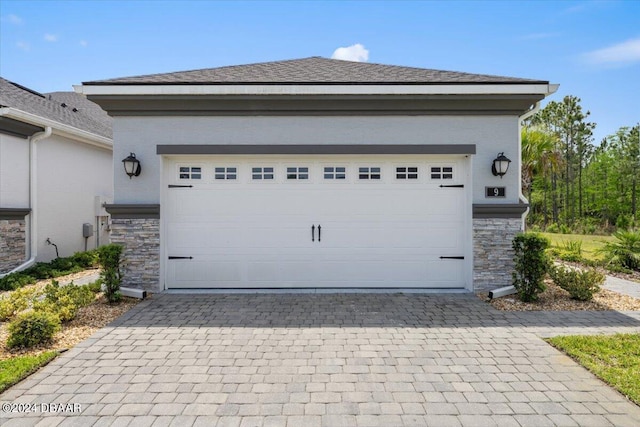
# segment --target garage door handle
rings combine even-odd
[[[441,256],[438,258],[443,259],[464,259],[464,256]]]
[[[321,227],[322,226],[318,225],[318,242],[322,241],[321,240]]]
[[[312,241],[313,243],[315,240],[315,225],[312,225],[311,229]]]
[[[169,261],[170,260],[177,259],[193,259],[193,257],[191,256],[168,256]]]

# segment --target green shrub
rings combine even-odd
[[[119,302],[122,296],[119,289],[122,278],[120,270],[120,258],[123,250],[122,246],[115,244],[110,244],[100,247],[98,250],[98,257],[102,270],[100,277],[104,285],[106,299],[111,303]]]
[[[600,290],[600,286],[604,283],[605,276],[594,269],[582,270],[571,268],[566,268],[562,266],[554,266],[549,269],[549,274],[555,284],[570,293],[572,299],[583,301],[588,301],[592,299],[594,294]]]
[[[86,268],[94,267],[98,265],[98,255],[97,250],[92,250],[85,252],[78,252],[74,254],[71,258],[75,264],[81,267]]]
[[[560,231],[558,224],[554,223],[553,223],[546,227],[546,232],[551,233],[559,233]]]
[[[102,281],[103,280],[99,279],[95,281],[86,285],[87,287],[94,295],[99,293],[102,292]]]
[[[78,309],[88,305],[95,300],[95,295],[88,286],[76,286],[72,283],[61,287],[57,281],[54,280],[46,286],[44,292],[45,298],[41,301],[34,302],[34,309],[38,311],[43,311],[57,315],[62,322],[67,322],[72,320],[76,317]]]
[[[513,241],[513,248],[515,252],[515,270],[513,273],[513,284],[516,289],[521,300],[525,302],[537,301],[539,294],[545,290],[544,279],[546,273],[549,265],[549,261],[545,251],[549,247],[550,243],[548,239],[536,233],[521,233],[516,236]]]
[[[582,253],[582,242],[578,241],[568,241],[563,243],[562,247],[558,251],[558,258],[565,261],[572,262],[579,262],[583,260]]]
[[[630,270],[640,271],[640,231],[619,231],[613,234],[617,241],[613,242],[607,242],[598,252],[603,253],[608,263],[613,263]]]
[[[8,327],[9,335],[7,341],[7,348],[22,347],[32,347],[50,341],[54,335],[60,328],[60,319],[55,315],[47,312],[37,311],[30,311],[19,315]]]
[[[97,250],[83,252],[79,252],[70,257],[64,258],[57,258],[48,263],[39,262],[33,266],[20,272],[13,273],[0,279],[0,290],[14,290],[30,284],[34,284],[38,280],[53,278],[82,271],[86,269],[97,265]]]
[[[18,273],[13,273],[3,277],[4,278],[0,278],[0,290],[5,291],[9,291],[13,290],[32,284],[36,282],[35,278],[27,274],[20,272],[16,272]]]
[[[21,288],[23,289],[18,289],[11,292],[5,297],[0,300],[0,321],[7,321],[14,317],[19,313],[30,307],[37,295],[36,289],[30,288]]]

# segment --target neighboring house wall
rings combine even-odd
[[[281,117],[228,117],[115,117],[114,122],[114,139],[119,142],[114,148],[114,163],[115,203],[160,203],[160,186],[161,158],[156,153],[156,144],[207,144],[216,145],[239,144],[291,144],[298,145],[321,144],[476,144],[477,152],[473,159],[473,203],[487,203],[484,196],[485,186],[506,186],[507,196],[499,202],[513,204],[519,202],[518,145],[519,141],[518,120],[517,116],[407,116],[332,117],[313,116]],[[491,163],[502,150],[513,160],[508,174],[502,179],[491,175]],[[132,180],[123,172],[120,160],[126,157],[133,151],[142,164],[142,174]]]
[[[0,133],[0,208],[25,208],[29,206],[29,140],[27,139]]]
[[[8,213],[5,209],[26,209],[29,205],[29,143],[27,139],[0,133],[0,273],[10,270],[20,265],[25,259],[27,251],[27,237],[25,215],[16,215],[15,211]]]
[[[38,168],[38,261],[48,261],[56,257],[55,248],[45,242],[47,238],[57,245],[60,256],[68,256],[85,249],[85,239],[82,234],[82,227],[85,222],[94,226],[94,236],[87,239],[87,248],[92,249],[96,247],[99,232],[101,244],[106,243],[108,236],[106,231],[107,223],[99,228],[96,219],[95,196],[112,196],[112,155],[111,151],[76,142],[54,134],[49,138],[38,142],[37,152]]]

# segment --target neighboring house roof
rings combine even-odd
[[[112,118],[96,104],[90,101],[83,96],[74,92],[54,92],[47,94],[42,94],[0,77],[0,108],[7,107],[37,116],[106,138],[112,138]]]
[[[355,84],[366,85],[399,84],[407,85],[416,84],[424,85],[437,84],[548,84],[548,81],[438,70],[337,60],[318,57],[307,58],[214,68],[168,73],[146,75],[85,82],[82,85],[177,85],[254,84]]]

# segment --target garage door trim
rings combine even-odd
[[[457,145],[437,144],[407,144],[347,145],[293,145],[289,144],[277,145],[236,144],[232,145],[178,145],[172,144],[166,145],[160,144],[155,148],[158,155],[247,155],[278,154],[282,155],[291,154],[297,155],[314,154],[324,154],[328,155],[343,154],[451,154],[476,154],[476,144],[461,144]]]

